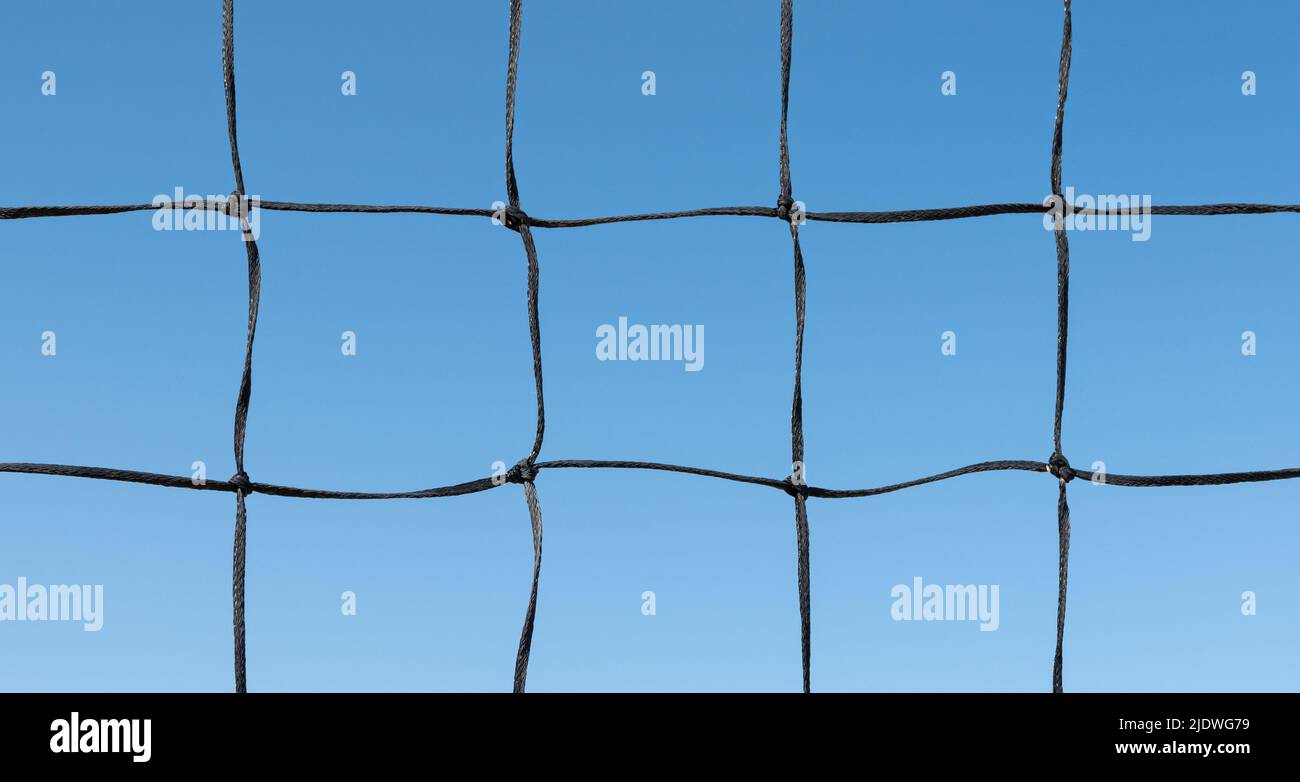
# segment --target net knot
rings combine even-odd
[[[789,195],[782,194],[778,199],[776,209],[777,213],[777,217],[785,221],[790,221],[790,211],[794,204],[793,200]]]
[[[248,216],[247,203],[247,198],[237,190],[231,192],[224,203],[220,203],[219,207],[219,211],[229,216],[237,218]]]
[[[252,493],[252,483],[247,473],[241,470],[229,479],[228,483],[234,486],[239,493],[246,496]]]
[[[534,481],[537,471],[535,466],[531,459],[522,459],[513,466],[508,472],[506,476],[506,481],[512,483],[517,483],[521,484]]]
[[[504,226],[517,232],[520,230],[521,226],[529,224],[530,217],[517,205],[511,204],[506,207],[504,211]]]
[[[1075,477],[1075,473],[1065,456],[1059,452],[1055,452],[1049,459],[1047,465],[1047,471],[1066,484]]]
[[[796,483],[793,476],[787,476],[782,487],[783,491],[788,495],[795,498],[802,496],[806,496],[807,486],[802,483]]]

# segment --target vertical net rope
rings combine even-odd
[[[811,614],[809,560],[809,528],[803,484],[804,444],[802,390],[802,358],[805,323],[806,285],[804,262],[799,242],[798,221],[790,211],[793,207],[788,138],[788,109],[793,30],[793,0],[782,0],[780,25],[781,81],[780,138],[779,144],[780,190],[777,209],[779,218],[788,220],[793,245],[795,325],[794,376],[791,419],[792,494],[794,502],[797,557],[797,580],[799,609],[803,692],[811,692]]]
[[[247,255],[249,300],[245,356],[235,411],[233,443],[236,473],[230,481],[236,488],[236,517],[233,553],[233,608],[235,687],[237,692],[247,692],[246,672],[245,588],[247,515],[245,499],[249,491],[250,481],[244,466],[245,439],[252,386],[252,356],[260,299],[261,270],[258,249],[245,215],[246,192],[238,148],[234,67],[234,0],[223,0],[223,76],[227,122],[235,187],[230,200],[238,210],[241,222],[241,235]]]
[[[1061,435],[1065,393],[1068,322],[1069,286],[1069,248],[1063,220],[1055,220],[1054,232],[1057,254],[1058,292],[1056,392],[1053,431],[1053,452],[1048,462],[1050,472],[1059,479],[1058,508],[1058,594],[1056,640],[1053,668],[1053,693],[1062,693],[1063,647],[1070,533],[1070,521],[1066,485],[1074,476],[1062,451]],[[1064,114],[1067,95],[1072,43],[1071,16],[1071,0],[1064,0],[1064,21],[1058,73],[1058,97],[1051,151],[1051,192],[1064,203],[1061,180]]]

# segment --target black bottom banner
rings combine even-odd
[[[1068,694],[1063,696],[998,694],[630,695],[254,694],[65,694],[0,694],[0,760],[5,768],[82,769],[115,767],[119,770],[245,768],[284,765],[337,771],[344,767],[401,768],[416,762],[488,764],[562,770],[608,756],[616,764],[604,768],[683,767],[718,764],[731,769],[793,758],[803,762],[901,764],[917,772],[953,765],[989,769],[1037,767],[1042,759],[1073,763],[1235,766],[1259,759],[1285,763],[1296,744],[1293,694]]]

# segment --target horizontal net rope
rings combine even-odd
[[[613,460],[546,460],[533,463],[534,472],[556,469],[618,469],[660,471],[714,478],[778,489],[788,494],[799,493],[812,498],[830,499],[871,497],[975,473],[1005,471],[1050,472],[1050,463],[1030,460],[1001,460],[981,462],[898,483],[864,489],[837,489],[792,484],[789,480],[741,474],[712,469],[645,461]],[[36,463],[0,463],[0,473],[12,473],[87,478],[193,490],[236,492],[240,489],[230,481],[209,480],[197,484],[192,477],[113,468]],[[1300,478],[1300,468],[1204,474],[1137,475],[1070,469],[1068,475],[1106,486],[1143,487],[1214,486]],[[245,492],[277,496],[310,499],[365,500],[376,499],[415,499],[459,496],[497,488],[509,481],[507,476],[490,476],[450,485],[409,491],[383,492],[360,492],[305,488],[255,482],[248,483]]]
[[[1058,75],[1058,97],[1051,145],[1050,198],[1040,202],[983,204],[915,210],[811,212],[793,198],[787,128],[794,0],[781,0],[779,28],[780,59],[779,190],[776,206],[729,206],[584,218],[548,219],[531,216],[522,209],[513,158],[513,137],[523,0],[511,0],[506,81],[505,142],[506,205],[501,209],[268,201],[248,197],[238,147],[234,60],[234,0],[222,0],[222,71],[228,134],[235,189],[229,196],[172,203],[0,207],[0,219],[106,215],[159,210],[211,210],[239,217],[247,258],[249,305],[243,368],[236,402],[233,433],[235,475],[224,481],[115,468],[41,463],[0,463],[0,473],[76,477],[175,488],[235,493],[236,505],[232,569],[232,609],[236,692],[247,691],[244,606],[247,538],[247,497],[254,494],[309,499],[348,500],[415,499],[462,496],[520,483],[529,515],[533,549],[530,591],[514,667],[514,692],[524,692],[535,624],[542,551],[542,519],[535,481],[540,471],[567,469],[623,469],[671,472],[762,486],[782,491],[794,499],[796,561],[803,691],[811,692],[811,619],[808,499],[862,498],[881,495],[976,473],[1014,471],[1049,473],[1058,483],[1058,603],[1051,689],[1063,692],[1063,658],[1070,530],[1067,484],[1077,477],[1098,485],[1129,487],[1213,486],[1300,478],[1300,468],[1197,474],[1132,475],[1075,469],[1063,455],[1061,436],[1066,384],[1069,288],[1069,247],[1063,220],[1052,225],[1057,254],[1057,326],[1056,377],[1051,456],[1046,462],[1031,460],[985,461],[898,483],[863,489],[834,489],[805,485],[801,468],[804,456],[801,379],[806,299],[806,274],[798,227],[808,221],[873,224],[939,221],[1016,214],[1059,214],[1108,216],[1145,215],[1198,216],[1300,213],[1300,204],[1224,203],[1193,205],[1114,205],[1109,208],[1080,207],[1065,200],[1061,186],[1062,149],[1072,43],[1071,1],[1065,0]],[[494,219],[520,235],[526,259],[527,313],[536,399],[536,424],[531,451],[507,472],[449,485],[410,491],[364,492],[292,487],[253,481],[244,469],[244,447],[252,390],[252,354],[260,302],[261,258],[247,219],[248,208],[293,212],[467,216]],[[615,460],[539,460],[546,430],[539,314],[539,261],[531,230],[588,227],[615,223],[723,216],[776,218],[790,223],[793,255],[795,322],[794,375],[791,411],[792,475],[780,479],[658,462]]]
[[[809,221],[875,224],[938,221],[1013,214],[1047,214],[1053,207],[1039,203],[1001,203],[914,210],[884,211],[804,212],[803,216]],[[700,217],[732,216],[782,218],[779,208],[760,206],[726,206],[699,209],[568,219],[546,219],[524,214],[518,219],[531,227],[549,229],[585,227],[617,223]],[[1218,203],[1197,205],[1159,205],[1106,209],[1066,206],[1064,214],[1120,217],[1142,214],[1181,216],[1247,215],[1280,213],[1300,213],[1300,204]],[[261,200],[254,206],[271,211],[378,214],[421,214],[494,218],[497,210],[413,205],[381,205],[326,203],[309,203]],[[0,219],[19,219],[47,217],[104,215],[165,209],[221,211],[220,207],[204,202],[196,205],[172,203],[161,206],[150,203],[113,205],[0,207]]]

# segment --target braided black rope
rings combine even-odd
[[[223,77],[228,131],[235,185],[231,200],[240,207],[241,233],[247,256],[249,297],[245,357],[235,411],[233,444],[236,474],[230,481],[238,490],[236,494],[236,519],[233,556],[233,609],[236,692],[246,692],[245,585],[246,545],[246,514],[245,499],[250,482],[244,467],[244,447],[252,385],[252,354],[259,308],[261,277],[259,252],[248,223],[243,217],[246,207],[246,192],[237,143],[236,100],[234,69],[234,0],[223,0]]]
[[[862,212],[804,212],[808,221],[874,224],[938,221],[1015,214],[1046,214],[1052,207],[1041,203],[1002,203],[913,210]],[[759,206],[725,206],[699,209],[584,218],[554,219],[537,218],[517,211],[509,218],[515,223],[543,229],[586,227],[618,223],[700,217],[735,216],[786,219],[779,208]],[[415,205],[381,205],[295,202],[262,200],[257,204],[261,209],[293,212],[445,215],[490,218],[497,214],[493,210]],[[189,205],[174,203],[161,206],[142,203],[117,205],[0,207],[0,219],[103,215],[164,209],[218,209],[210,204]],[[1300,204],[1219,203],[1199,205],[1153,205],[1148,209],[1152,215],[1191,216],[1246,215],[1281,213],[1300,213]],[[1144,207],[1122,207],[1114,209],[1083,208],[1066,205],[1068,214],[1121,216],[1145,213]]]
[[[1069,247],[1063,220],[1057,220],[1054,225],[1058,264],[1058,324],[1056,389],[1053,434],[1053,452],[1049,460],[1049,467],[1059,480],[1058,517],[1058,596],[1056,642],[1053,667],[1053,693],[1062,693],[1063,643],[1068,575],[1068,557],[1070,533],[1070,519],[1065,486],[1072,476],[1062,452],[1061,435],[1065,393],[1067,346],[1069,289]],[[1067,95],[1072,42],[1071,15],[1071,0],[1064,0],[1064,21],[1058,73],[1059,90],[1051,152],[1051,192],[1062,199],[1061,168],[1064,116]]]
[[[535,485],[532,479],[522,481],[531,524],[534,551],[530,595],[517,653],[514,677],[514,693],[525,693],[527,672],[530,656],[535,621],[536,607],[542,552],[542,518]]]
[[[801,379],[806,285],[797,221],[791,219],[792,199],[787,124],[793,17],[793,0],[782,0],[779,34],[781,51],[780,192],[776,206],[733,206],[574,219],[545,219],[528,216],[520,206],[512,146],[522,6],[521,0],[511,0],[506,90],[506,226],[520,234],[527,259],[527,302],[537,407],[536,433],[529,455],[509,470],[505,481],[490,477],[413,491],[361,492],[303,488],[253,482],[244,469],[244,445],[251,392],[251,364],[260,295],[260,258],[247,221],[240,222],[248,260],[249,298],[246,350],[234,421],[235,476],[226,481],[197,482],[190,477],[112,468],[38,463],[0,463],[0,473],[76,477],[175,488],[230,492],[237,495],[232,580],[236,691],[246,692],[245,632],[246,496],[256,493],[295,498],[355,500],[439,498],[483,492],[508,483],[522,484],[530,518],[534,552],[530,594],[515,664],[514,691],[524,692],[535,621],[542,548],[542,518],[534,480],[545,469],[628,469],[674,472],[780,489],[795,500],[803,689],[810,692],[810,617],[807,498],[833,499],[871,497],[981,472],[1010,471],[1047,472],[1058,480],[1058,604],[1052,692],[1061,693],[1070,524],[1065,484],[1077,477],[1099,484],[1132,487],[1210,486],[1300,478],[1300,468],[1208,474],[1132,475],[1083,471],[1072,468],[1062,452],[1061,435],[1065,390],[1069,289],[1069,247],[1063,225],[1055,225],[1058,275],[1057,364],[1052,454],[1047,462],[1024,460],[986,461],[898,483],[863,489],[833,489],[806,485],[801,475],[804,456]],[[794,387],[791,412],[792,458],[799,470],[783,480],[666,463],[614,460],[553,460],[538,463],[545,427],[538,300],[539,266],[531,228],[576,228],[616,223],[712,216],[773,217],[789,222],[793,245],[796,329]],[[1002,203],[900,211],[806,212],[801,216],[810,221],[873,224],[936,221],[1014,214],[1044,214],[1052,209],[1047,203]],[[230,200],[244,217],[249,207],[237,144],[232,0],[222,0],[222,66],[228,130],[235,187]],[[1065,207],[1067,213],[1120,215],[1140,213],[1193,216],[1300,213],[1298,204],[1221,203],[1104,209]],[[380,205],[259,201],[256,207],[276,211],[340,213],[405,213],[495,218],[494,210],[413,205]],[[1061,167],[1064,116],[1072,43],[1070,0],[1064,0],[1064,20],[1058,75],[1058,99],[1051,150],[1051,192],[1062,200]],[[0,219],[99,215],[196,207],[178,203],[162,206],[147,204],[0,207]],[[196,208],[226,210],[230,207],[206,202]]]
[[[713,478],[776,489],[788,494],[797,493],[810,498],[835,499],[872,497],[976,473],[1014,471],[1061,474],[1103,485],[1127,487],[1171,487],[1216,486],[1300,478],[1300,468],[1207,474],[1138,475],[1084,471],[1066,465],[1055,473],[1050,463],[1031,460],[999,460],[982,462],[898,483],[862,489],[836,489],[814,486],[794,486],[790,480],[748,475],[698,467],[632,460],[550,460],[533,463],[529,481],[545,469],[623,469],[667,472]],[[240,490],[235,480],[195,483],[191,476],[178,476],[125,469],[40,463],[0,463],[0,473],[8,473],[81,478],[194,490],[236,492]],[[305,499],[357,500],[414,499],[452,497],[488,491],[500,486],[500,479],[485,477],[455,484],[412,491],[376,492],[355,492],[294,487],[249,481],[244,492]],[[513,469],[506,477],[506,482],[523,482],[522,478],[513,479]]]
[[[530,658],[542,551],[542,518],[534,482],[535,472],[534,463],[540,452],[544,438],[545,420],[540,332],[538,312],[539,270],[537,254],[527,216],[520,207],[512,148],[522,8],[522,0],[511,0],[506,93],[505,169],[508,203],[505,225],[518,232],[522,240],[527,260],[527,307],[536,397],[536,428],[534,440],[529,456],[511,471],[511,481],[522,483],[529,512],[533,538],[534,555],[530,595],[517,653],[514,681],[514,693],[523,693],[525,689],[528,663]]]
[[[793,0],[782,0],[779,38],[781,51],[781,102],[779,139],[780,191],[777,208],[779,217],[790,221],[790,231],[793,245],[795,317],[796,325],[791,423],[792,461],[792,495],[795,505],[795,524],[797,555],[797,580],[801,635],[802,684],[804,693],[810,693],[811,645],[811,622],[809,556],[809,532],[805,498],[799,490],[803,482],[804,445],[801,380],[806,294],[805,270],[799,240],[797,221],[790,217],[793,205],[787,128],[793,23]]]

